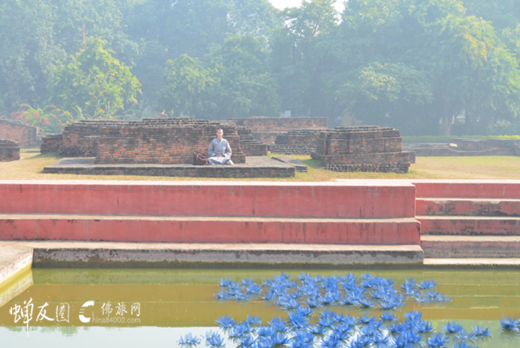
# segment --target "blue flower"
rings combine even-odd
[[[226,278],[222,279],[221,278],[220,285],[222,287],[229,287],[229,285],[233,283],[233,282]]]
[[[214,348],[223,347],[224,345],[224,340],[218,333],[214,332],[208,332],[210,333],[206,333],[206,346]]]
[[[503,318],[499,320],[501,324],[502,329],[506,331],[518,331],[518,323],[516,319],[517,318],[513,318],[509,317],[506,321],[506,319],[504,316]]]
[[[448,322],[446,326],[443,326],[446,332],[453,334],[463,331],[463,329],[462,325],[458,324],[459,323]]]
[[[424,333],[431,332],[433,329],[433,325],[429,322],[420,320],[416,322],[415,321],[414,326],[415,330],[420,333]]]
[[[236,326],[236,322],[235,320],[230,318],[228,315],[224,315],[226,316],[222,316],[217,320],[216,321],[222,329],[227,329],[232,328],[235,324]]]
[[[252,284],[246,288],[246,292],[249,294],[258,294],[262,291],[262,287],[260,285],[254,284]]]
[[[247,322],[251,325],[260,325],[261,323],[261,318],[255,315],[251,316],[248,315],[247,318]]]
[[[286,326],[284,321],[279,317],[274,317],[270,323],[268,324],[277,332],[284,332],[288,331],[288,328]]]
[[[358,301],[361,306],[361,308],[369,308],[374,306],[375,304],[374,302],[369,299],[365,298],[360,298]]]
[[[477,326],[472,329],[472,331],[476,337],[490,337],[491,335],[490,331],[489,333],[489,328],[479,327]]]
[[[426,280],[422,282],[417,286],[421,289],[424,290],[425,290],[433,288],[437,286],[437,283],[435,281],[431,280]]]
[[[447,338],[441,333],[437,333],[439,334],[433,334],[432,337],[431,337],[427,339],[427,343],[428,347],[435,348],[442,347],[448,342],[448,338]]]
[[[388,312],[384,312],[380,317],[381,320],[386,321],[395,321],[396,319],[396,315]]]
[[[200,343],[200,339],[195,336],[192,336],[192,333],[187,333],[183,338],[182,335],[179,341],[179,345],[185,345],[189,346],[196,345]]]

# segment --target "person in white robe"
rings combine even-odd
[[[223,138],[223,130],[219,128],[216,133],[217,138],[213,139],[210,144],[208,150],[208,163],[211,165],[232,165],[234,164],[231,159],[232,151],[230,146],[227,140]]]

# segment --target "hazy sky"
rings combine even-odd
[[[270,0],[271,3],[276,7],[282,9],[286,7],[293,7],[298,6],[301,4],[302,0]],[[342,12],[343,8],[343,2],[342,0],[338,0],[337,2],[336,0],[336,7],[338,11]]]

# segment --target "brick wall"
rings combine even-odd
[[[242,150],[246,156],[266,156],[268,152],[268,146],[262,142],[259,141],[252,136],[252,130],[248,127],[241,126],[237,126],[237,131],[240,138],[240,145]]]
[[[328,129],[323,128],[316,129],[304,129],[294,130],[281,134],[276,137],[275,144],[269,145],[269,151],[273,153],[291,154],[300,155],[310,155],[311,153],[316,151],[316,144],[320,133]]]
[[[0,140],[0,162],[14,161],[20,159],[20,149],[19,145],[15,142],[11,140]]]
[[[92,143],[96,142],[96,164],[184,164],[193,163],[193,152],[206,153],[210,142],[216,137],[215,133],[218,128],[222,128],[224,132],[224,138],[228,140],[233,152],[232,159],[235,163],[245,163],[246,155],[242,152],[236,125],[231,123],[222,123],[203,120],[198,120],[182,118],[172,119],[146,119],[142,121],[132,121],[127,124],[107,125],[100,128],[99,135]]]
[[[249,117],[247,118],[242,118],[230,119],[229,121],[233,122],[239,126],[244,126],[249,128],[252,130],[252,134],[254,138],[266,144],[271,144],[275,142],[277,136],[281,135],[290,130],[318,128],[327,128],[328,123],[328,119],[324,117],[302,117],[280,118],[256,117]]]
[[[10,120],[0,119],[0,139],[4,139],[11,140],[17,143],[21,147],[25,148],[29,148],[40,147],[41,143],[41,139],[39,137],[39,128],[21,122]]]
[[[46,135],[46,136],[42,138],[41,151],[42,155],[44,153],[52,153],[59,152],[61,145],[62,147],[63,141],[63,135],[61,134],[54,134],[50,135]]]
[[[321,161],[327,169],[338,171],[367,171],[407,173],[410,165],[410,156],[408,152],[402,152],[402,139],[398,130],[389,127],[371,126],[358,126],[356,127],[338,127],[320,133],[317,142],[317,148],[312,157]]]

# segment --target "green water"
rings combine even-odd
[[[259,283],[281,273],[281,270],[123,270],[35,269],[21,276],[17,281],[0,288],[0,347],[90,347],[94,345],[122,347],[139,347],[152,344],[156,347],[176,347],[180,335],[189,332],[201,334],[215,327],[215,318],[228,314],[238,321],[246,319],[247,315],[257,314],[266,321],[275,316],[285,317],[286,313],[273,305],[258,299],[245,303],[215,301],[213,294],[219,291],[218,284],[221,278],[228,278],[234,281],[250,278]],[[398,286],[407,278],[414,277],[417,282],[433,278],[438,284],[437,290],[453,300],[447,303],[422,305],[411,302],[396,312],[399,317],[404,312],[415,309],[423,312],[423,319],[432,322],[435,329],[439,329],[449,321],[461,323],[468,331],[477,324],[491,328],[493,338],[474,343],[480,347],[520,347],[520,335],[502,333],[498,320],[505,316],[520,317],[520,272],[501,270],[414,270],[370,270],[371,274],[393,279]],[[11,313],[17,305],[21,307],[30,300],[33,305],[33,316],[28,325],[23,323],[24,317],[15,323],[15,316]],[[377,309],[363,310],[350,306],[329,306],[324,308],[358,315],[378,315],[382,312]],[[313,275],[346,275],[350,270],[319,270],[307,272]],[[88,301],[94,301],[92,305],[83,309],[84,318],[91,319],[86,323],[80,320],[81,307]],[[44,318],[36,321],[38,313],[45,304],[46,317],[55,321]],[[304,270],[286,270],[294,278]],[[62,310],[62,320],[57,322],[57,308]],[[358,277],[368,271],[352,270]],[[65,308],[68,321],[64,320]]]

